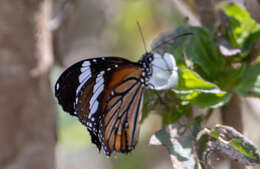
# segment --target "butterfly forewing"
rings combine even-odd
[[[55,96],[57,97],[58,101],[58,102],[62,107],[64,111],[68,112],[72,115],[76,115],[74,105],[76,97],[76,91],[80,84],[79,79],[80,74],[82,73],[80,67],[81,69],[82,65],[85,61],[81,61],[73,65],[64,71],[57,81],[55,85]]]
[[[136,144],[139,131],[139,123],[141,116],[140,109],[141,111],[141,105],[143,94],[143,89],[142,85],[140,81],[140,77],[142,73],[142,69],[140,67],[128,65],[129,66],[120,67],[111,78],[111,82],[107,86],[105,94],[106,101],[103,105],[103,115],[102,119],[100,123],[100,136],[102,140],[104,149],[108,157],[112,151],[122,152],[125,153],[129,152],[133,149]],[[120,74],[116,72],[120,70]]]
[[[73,65],[64,71],[57,81],[55,85],[55,95],[58,99],[59,104],[61,105],[64,111],[68,112],[72,115],[77,116],[82,123],[87,126],[92,138],[92,142],[96,144],[100,150],[100,143],[97,137],[98,123],[100,118],[99,114],[102,111],[100,106],[103,99],[103,94],[104,86],[109,82],[110,76],[119,66],[128,65],[133,63],[124,59],[116,57],[103,57],[101,58],[87,59],[79,62]]]

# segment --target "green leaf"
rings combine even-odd
[[[187,69],[184,69],[179,72],[179,80],[178,84],[174,89],[175,92],[178,93],[191,93],[195,91],[197,91],[207,93],[223,93],[217,86],[211,83],[204,80],[196,73]]]
[[[214,139],[210,139],[211,143],[212,142],[211,146],[214,146],[214,149],[218,149],[219,153],[227,155],[230,158],[237,161],[242,164],[247,165],[252,165],[259,164],[260,162],[259,154],[257,152],[256,147],[252,144],[250,140],[249,140],[243,135],[231,127],[222,125],[217,125],[215,128],[208,132],[208,135]]]
[[[207,154],[208,150],[208,145],[210,138],[209,133],[208,135],[209,131],[207,128],[202,129],[197,135],[196,138],[196,150],[197,150],[196,152],[200,162],[203,169],[205,169],[208,164],[207,163],[207,155],[204,154]]]
[[[175,30],[164,33],[159,36],[153,43],[152,47],[153,51],[160,53],[168,52],[174,55],[178,66],[188,67],[186,65],[187,58],[185,60],[185,56],[193,62],[193,68],[197,67],[196,70],[199,70],[200,75],[206,75],[207,79],[214,82],[218,80],[216,79],[222,76],[216,76],[222,74],[225,67],[225,58],[220,52],[216,43],[211,33],[207,30],[203,28],[197,27],[188,27],[185,25],[179,27]],[[184,34],[185,36],[180,36]]]
[[[221,78],[222,79],[222,83],[219,84],[219,87],[224,90],[229,91],[233,91],[235,87],[236,87],[244,73],[247,67],[245,63],[243,63],[240,65],[241,66],[236,68],[230,67],[226,67],[225,72],[222,74],[226,75]]]
[[[241,47],[247,37],[253,32],[260,30],[260,25],[255,22],[255,20],[250,17],[250,15],[247,10],[244,9],[234,3],[223,3],[223,7],[225,12],[228,17],[230,31],[229,36],[230,41],[233,42],[233,46],[236,47]]]
[[[191,131],[187,129],[185,125],[181,125],[179,122],[178,124],[170,125],[164,128],[157,132],[152,136],[150,140],[150,144],[155,145],[162,145],[166,147],[170,155],[172,163],[173,169],[195,169],[196,167],[196,162],[192,149],[192,135]]]
[[[191,106],[190,104],[184,105],[178,104],[180,105],[173,106],[175,107],[170,107],[170,111],[168,112],[162,113],[162,121],[163,127],[164,127],[170,124],[174,123],[184,116],[185,115],[191,112],[192,110],[191,111]]]
[[[260,63],[257,63],[257,64],[249,66],[242,76],[240,81],[238,85],[235,89],[235,90],[239,95],[243,96],[260,97]]]
[[[260,37],[260,31],[256,31],[256,32],[251,33],[247,36],[243,42],[242,47],[242,52],[247,55],[251,50],[254,46],[254,45],[256,42]]]
[[[182,97],[182,98],[184,101],[188,101],[193,104],[197,105],[198,107],[205,108],[215,108],[219,107],[223,105],[229,101],[231,97],[231,94],[225,93],[219,93],[215,94],[211,93],[193,92],[193,93]]]
[[[189,59],[194,63],[192,64],[198,65],[201,69],[207,76],[207,80],[209,80],[213,82],[216,81],[224,70],[225,66],[225,59],[223,55],[221,54],[215,41],[211,33],[207,30],[203,28],[197,27],[189,27],[188,31],[193,33],[193,34],[189,39],[186,45],[184,50],[187,57]]]
[[[196,137],[198,133],[202,130],[202,125],[203,117],[204,116],[200,115],[196,117],[195,118],[193,121],[193,129],[192,133],[193,137]]]

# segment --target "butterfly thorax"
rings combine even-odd
[[[152,62],[154,59],[153,53],[149,52],[148,52],[144,54],[141,60],[138,61],[140,62],[138,62],[142,68],[142,75],[140,80],[142,84],[143,87],[148,87],[150,78],[151,78],[152,74]]]

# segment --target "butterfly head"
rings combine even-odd
[[[154,59],[154,54],[151,52],[145,52],[147,53],[143,54],[142,61],[143,61],[147,64],[151,64]]]

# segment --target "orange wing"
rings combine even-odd
[[[130,66],[125,66],[120,69],[113,74],[111,80],[106,89],[104,95],[105,101],[103,104],[103,110],[104,114],[100,123],[100,127],[99,138],[101,139],[102,145],[107,156],[109,156],[114,151],[118,152],[127,153],[134,149],[138,139],[140,124],[141,116],[141,112],[143,97],[143,88],[141,84],[140,79],[142,72],[142,68],[134,67]]]
[[[82,63],[81,61],[81,65],[83,65],[80,70],[81,74],[79,75],[80,83],[74,91],[76,93],[74,105],[75,109],[75,113],[78,117],[81,122],[86,126],[91,136],[92,143],[96,144],[96,145],[100,151],[102,142],[98,136],[100,121],[103,115],[104,110],[103,112],[104,95],[106,92],[106,86],[111,82],[111,78],[114,73],[120,69],[120,67],[126,67],[127,65],[131,67],[138,67],[139,65],[123,59],[119,58],[108,57],[106,58],[98,58],[87,60],[85,61],[90,63],[85,65],[88,67],[84,66],[84,60]]]

